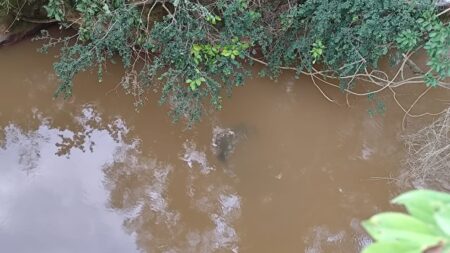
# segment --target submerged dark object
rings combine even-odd
[[[213,152],[216,156],[219,161],[226,163],[229,157],[234,151],[238,143],[242,140],[247,138],[248,130],[245,125],[238,125],[237,127],[231,128],[225,128],[223,129],[219,127],[215,127],[213,131],[212,148]]]

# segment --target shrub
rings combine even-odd
[[[449,26],[438,18],[439,14],[430,0],[376,1],[357,0],[297,1],[278,0],[274,1],[264,0],[255,1],[243,0],[205,0],[201,1],[179,0],[145,0],[141,2],[130,2],[123,0],[50,0],[46,8],[48,15],[66,26],[79,26],[77,35],[55,40],[45,36],[49,41],[48,46],[63,44],[59,60],[54,67],[61,82],[57,94],[71,96],[74,75],[97,66],[100,80],[103,72],[103,66],[115,55],[119,55],[126,70],[122,84],[126,91],[136,96],[136,105],[141,105],[145,99],[145,92],[149,87],[162,93],[160,103],[170,103],[174,120],[184,117],[191,123],[196,121],[209,107],[202,102],[207,98],[215,109],[221,109],[222,96],[231,94],[233,87],[240,86],[251,73],[244,65],[259,62],[268,66],[260,74],[276,78],[282,69],[295,70],[297,74],[306,74],[330,84],[329,79],[339,79],[343,91],[355,94],[352,90],[356,80],[366,80],[383,88],[394,88],[409,82],[424,79],[429,86],[445,86],[443,81],[450,73],[448,40],[450,31]],[[377,69],[379,61],[385,56],[397,61],[399,71],[393,78]],[[429,54],[429,69],[422,70],[409,58],[423,46]],[[406,65],[415,70],[417,77],[405,79],[402,73]]]

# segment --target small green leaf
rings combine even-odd
[[[197,44],[194,44],[192,48],[193,48],[193,50],[198,52],[199,51],[202,49],[201,45]]]
[[[111,12],[108,5],[105,3],[102,8],[105,12],[105,13],[109,15],[110,13],[111,15]]]
[[[231,51],[230,51],[226,49],[224,49],[221,54],[222,55],[227,57],[231,55]]]

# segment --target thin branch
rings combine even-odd
[[[409,108],[405,113],[402,120],[402,129],[405,129],[404,125],[406,118],[409,114],[410,112],[413,108],[418,102],[422,97],[426,95],[432,87],[431,86],[429,87],[422,93],[417,97],[417,99],[413,102]]]
[[[24,16],[20,16],[19,19],[26,22],[37,24],[50,24],[59,22],[58,20],[54,19],[40,19],[32,18]]]
[[[311,79],[313,83],[317,88],[320,92],[329,102],[336,103],[335,100],[332,99],[326,95],[326,94],[319,86],[316,82],[313,75],[312,77],[311,75]]]
[[[448,8],[441,12],[437,14],[438,17],[445,14],[446,13],[450,12],[450,7],[448,7]]]

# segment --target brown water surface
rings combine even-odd
[[[55,55],[43,55],[36,52],[37,44],[25,42],[0,50],[0,251],[11,253],[84,253],[163,252],[170,253],[247,252],[251,253],[296,252],[357,252],[371,240],[361,231],[360,222],[377,212],[390,209],[389,199],[403,190],[391,178],[397,176],[404,154],[403,145],[400,140],[402,113],[388,95],[378,94],[375,98],[351,97],[349,108],[341,91],[323,87],[324,91],[338,102],[330,104],[308,78],[297,80],[287,72],[277,82],[257,78],[249,80],[244,87],[236,89],[232,98],[225,101],[224,110],[206,117],[191,130],[185,130],[184,124],[172,124],[165,108],[157,106],[157,94],[149,96],[150,102],[138,113],[133,109],[133,99],[116,87],[121,75],[120,66],[110,65],[102,83],[98,83],[94,74],[81,74],[76,80],[74,96],[67,101],[52,98],[57,83],[51,65]],[[222,135],[235,136],[227,154],[220,156],[212,140]],[[398,95],[399,99],[414,100],[406,91]]]

